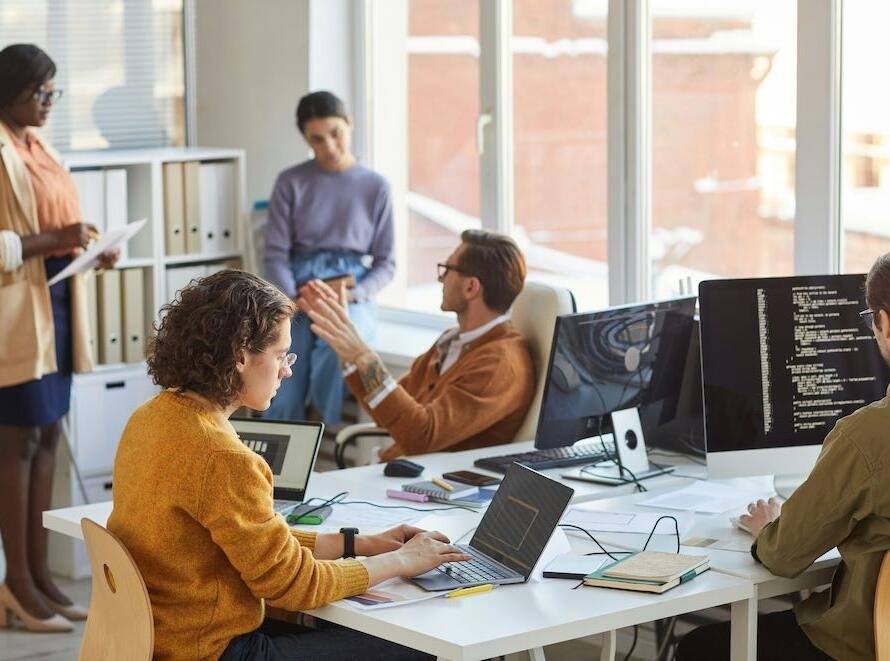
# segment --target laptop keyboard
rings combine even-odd
[[[441,572],[447,574],[459,583],[486,583],[512,577],[514,573],[507,571],[502,567],[484,557],[479,555],[469,546],[458,545],[463,551],[473,556],[470,560],[466,561],[446,563],[436,568]]]

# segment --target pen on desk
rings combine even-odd
[[[386,495],[391,498],[406,500],[417,502],[429,502],[429,497],[425,494],[414,493],[393,489],[387,489]]]
[[[435,477],[433,477],[431,481],[438,486],[447,491],[450,492],[454,491],[454,487],[449,483],[443,479]]]
[[[453,598],[475,594],[493,590],[495,586],[492,584],[486,584],[482,585],[458,589],[448,592],[445,596],[448,598]]]

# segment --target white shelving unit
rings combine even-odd
[[[80,184],[79,174],[123,169],[126,173],[126,221],[148,218],[147,226],[128,243],[126,256],[116,266],[116,270],[143,269],[143,340],[148,336],[170,294],[184,284],[183,277],[188,274],[202,275],[210,269],[226,267],[236,261],[242,263],[246,245],[251,241],[247,231],[247,209],[245,181],[245,158],[243,150],[212,148],[165,148],[157,149],[81,152],[64,154],[64,162]],[[69,421],[71,455],[60,449],[55,478],[53,508],[85,503],[74,466],[78,469],[87,498],[91,503],[110,499],[112,485],[112,467],[119,437],[132,411],[158,391],[147,374],[144,361],[98,363],[93,373],[74,376]],[[231,163],[235,190],[229,198],[234,205],[233,249],[223,252],[168,255],[166,251],[164,169],[165,163]],[[89,575],[89,564],[82,542],[51,534],[50,563],[55,572],[75,578]],[[85,207],[89,204],[81,192],[85,222],[93,222]],[[126,291],[122,290],[121,306],[125,304]],[[104,198],[93,195],[93,203]],[[109,209],[112,203],[104,200]]]

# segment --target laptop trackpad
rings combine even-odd
[[[448,590],[461,587],[460,583],[450,576],[436,569],[434,569],[411,579],[410,580],[422,588],[428,591],[435,591]]]

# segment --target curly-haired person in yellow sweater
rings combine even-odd
[[[265,619],[264,603],[291,611],[310,609],[363,591],[389,577],[417,575],[448,561],[468,560],[441,534],[404,525],[376,535],[355,536],[355,558],[344,558],[345,536],[294,531],[273,508],[272,473],[264,460],[242,444],[227,418],[241,406],[264,411],[284,378],[290,377],[290,321],[295,311],[292,302],[271,284],[243,271],[225,270],[190,284],[164,311],[148,353],[148,369],[155,382],[166,389],[135,411],[123,432],[114,466],[114,508],[107,524],[131,552],[146,582],[154,614],[156,659],[276,660],[281,659],[410,659],[429,657],[413,650],[349,629],[323,624],[314,630]]]

